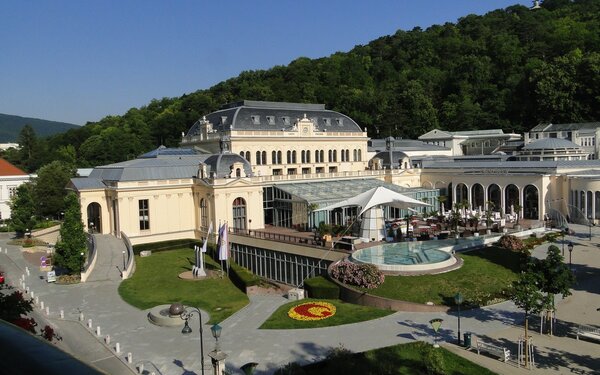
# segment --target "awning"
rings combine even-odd
[[[337,208],[349,206],[357,206],[361,207],[361,211],[359,213],[359,217],[367,210],[375,206],[384,205],[395,207],[395,208],[406,209],[413,207],[426,206],[431,206],[431,205],[380,186],[369,190],[353,197],[323,208],[318,209],[317,211],[326,210],[331,210]]]

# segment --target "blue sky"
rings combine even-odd
[[[397,29],[409,30],[416,26],[426,28],[431,25],[452,22],[467,14],[483,14],[491,10],[516,4],[531,5],[531,1],[509,0],[385,0],[376,1],[340,0],[229,0],[210,1],[194,0],[1,0],[0,5],[0,113],[82,124],[110,115],[121,115],[130,108],[144,106],[153,98],[172,97],[210,87],[245,70],[267,69],[276,65],[284,65],[301,56],[313,58],[328,56],[338,51],[347,51],[359,44],[365,44],[378,37],[395,33]]]

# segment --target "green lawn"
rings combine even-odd
[[[263,324],[260,329],[288,329],[311,328],[316,328],[341,325],[365,321],[382,317],[394,313],[394,311],[375,308],[345,303],[339,300],[306,299],[304,300],[291,302],[284,305],[277,309]],[[314,321],[301,321],[293,319],[288,316],[288,312],[293,306],[310,301],[314,301],[329,302],[336,306],[336,314],[326,319]]]
[[[448,351],[443,348],[434,348],[429,344],[422,342],[407,343],[354,354],[339,348],[330,352],[327,360],[301,367],[297,365],[289,365],[275,373],[279,375],[303,375],[308,374],[315,375],[338,374],[350,375],[375,374],[422,375],[433,373],[442,373],[450,375],[491,375],[495,373]],[[439,372],[434,371],[435,367]]]
[[[246,305],[249,301],[246,295],[233,285],[228,278],[209,278],[201,281],[183,280],[178,278],[179,273],[192,269],[194,262],[194,252],[190,249],[178,249],[169,251],[157,252],[148,257],[142,257],[136,256],[136,271],[131,278],[123,281],[119,287],[119,293],[126,302],[140,309],[147,309],[158,305],[179,302],[202,309],[210,314],[210,323],[220,322]],[[218,265],[210,257],[205,256],[206,265],[207,269],[217,269]]]
[[[363,290],[374,295],[400,300],[422,303],[430,301],[436,304],[454,305],[454,295],[460,291],[464,298],[465,307],[469,305],[475,306],[488,304],[509,298],[505,292],[510,285],[512,281],[516,279],[519,272],[520,254],[496,247],[488,247],[457,255],[464,260],[463,266],[458,270],[436,275],[408,276],[386,276],[385,281],[378,289]]]

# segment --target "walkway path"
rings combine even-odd
[[[434,317],[445,319],[440,333],[442,340],[451,343],[456,341],[456,315],[440,313],[410,313],[400,312],[372,321],[336,327],[300,330],[258,330],[259,326],[273,311],[288,300],[280,296],[252,296],[249,305],[221,323],[223,331],[220,341],[221,347],[228,355],[228,368],[235,369],[248,362],[259,362],[256,374],[268,374],[289,362],[310,362],[323,358],[331,348],[341,345],[352,351],[362,351],[417,340],[432,341],[432,332],[428,322]],[[47,284],[33,268],[26,282],[51,308],[52,321],[61,331],[70,329],[56,317],[58,309],[65,309],[65,320],[76,321],[80,310],[85,314],[85,319],[92,319],[94,327],[101,326],[103,335],[109,334],[113,344],[119,341],[123,352],[116,356],[123,362],[126,352],[132,352],[134,364],[149,360],[145,367],[156,366],[156,373],[169,374],[200,373],[200,348],[197,321],[190,323],[195,333],[187,337],[182,336],[179,328],[156,327],[147,321],[147,311],[140,311],[123,302],[118,295],[119,272],[122,244],[108,236],[98,236],[99,268],[92,273],[92,282],[70,286]],[[569,327],[575,323],[598,324],[600,315],[595,309],[600,306],[599,282],[600,278],[600,238],[595,237],[590,241],[583,237],[569,236],[566,240],[574,240],[575,246],[573,261],[580,281],[573,295],[559,303],[558,318],[563,321],[557,336],[550,337],[533,334],[535,344],[539,351],[537,356],[538,368],[528,373],[541,374],[575,372],[581,374],[592,373],[600,367],[600,361],[597,357],[600,343],[576,340],[569,335]],[[517,340],[522,331],[523,314],[508,301],[494,306],[461,313],[461,328],[508,347],[515,353]],[[444,344],[453,350],[502,374],[519,374],[514,363],[505,364],[489,357],[473,354],[451,344]],[[18,248],[8,246],[8,253],[0,255],[3,267],[7,256],[11,264],[6,271],[14,284],[24,271],[25,264]],[[206,354],[212,349],[215,342],[206,326],[204,332],[204,346]],[[100,347],[105,347],[90,331],[84,328],[88,337],[92,337]],[[548,244],[535,250],[536,256],[542,256]],[[70,349],[77,353],[81,349],[76,340]],[[211,369],[210,360],[206,355],[204,368]],[[5,248],[6,237],[0,237],[0,247]],[[72,333],[75,339],[86,336],[82,333]],[[587,227],[574,228],[587,234]]]

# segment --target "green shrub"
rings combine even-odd
[[[339,299],[340,291],[338,286],[334,283],[321,276],[311,278],[304,281],[304,287],[308,293],[309,298],[326,299]]]
[[[230,260],[229,277],[236,287],[238,287],[241,291],[246,292],[246,288],[251,286],[260,285],[262,280],[260,277],[254,274],[246,268],[241,266]]]
[[[135,245],[133,247],[134,254],[139,255],[141,251],[149,250],[153,252],[157,252],[169,250],[185,248],[189,248],[193,249],[194,245],[202,246],[202,242],[194,239],[180,239],[178,240],[174,240],[157,242]]]
[[[443,354],[440,348],[436,348],[428,347],[424,355],[424,361],[428,374],[433,375],[443,375],[447,373],[445,367],[445,363]]]

